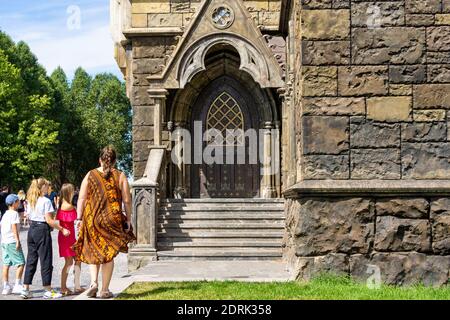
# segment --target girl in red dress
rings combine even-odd
[[[84,291],[80,285],[81,261],[73,261],[76,255],[72,248],[72,247],[76,241],[74,223],[77,217],[77,213],[76,210],[72,204],[74,193],[74,186],[71,184],[65,184],[61,187],[59,202],[59,208],[55,219],[59,221],[60,226],[70,231],[70,235],[64,236],[60,231],[58,235],[58,241],[60,257],[64,257],[65,261],[65,264],[62,270],[61,279],[61,291],[63,295],[70,295],[74,293],[67,288],[67,280],[70,268],[74,264],[75,292],[78,294]]]

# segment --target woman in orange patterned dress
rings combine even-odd
[[[87,292],[88,297],[96,297],[98,290],[98,276],[101,265],[102,268],[102,289],[100,293],[100,298],[112,298],[112,293],[108,290],[114,267],[114,259],[119,252],[128,253],[128,244],[136,239],[131,229],[131,197],[130,188],[125,174],[114,168],[116,161],[116,151],[111,147],[106,147],[101,152],[99,161],[101,166],[89,172],[84,179],[81,186],[77,207],[77,228],[79,232],[78,238],[73,247],[76,254],[76,259],[90,265],[91,285]],[[122,213],[122,203],[124,204],[126,216]]]

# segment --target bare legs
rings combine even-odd
[[[98,287],[98,279],[100,268],[101,266],[102,270],[102,292],[105,293],[109,292],[109,287],[111,280],[114,267],[114,262],[113,260],[105,264],[99,265],[89,265],[91,277],[91,287]]]
[[[109,287],[112,276],[113,271],[114,267],[114,260],[102,265],[102,292],[109,292]]]
[[[9,282],[9,266],[3,266],[3,283],[5,284]],[[24,269],[24,265],[21,265],[17,267],[16,274],[16,282],[19,281],[21,281]]]
[[[100,265],[89,265],[90,274],[91,278],[91,287],[93,286],[98,287],[98,274],[100,269]]]
[[[80,281],[81,271],[81,262],[75,262],[74,267],[74,283],[75,291],[78,293],[83,290],[81,287]]]
[[[74,259],[71,257],[65,257],[65,263],[62,269],[61,278],[61,290],[63,294],[66,293],[70,293],[67,287],[67,280],[70,268],[73,264]]]
[[[16,282],[18,279],[20,283],[21,282],[24,270],[24,265],[22,265],[18,267],[16,271]]]
[[[3,274],[2,274],[4,286],[7,282],[8,284],[9,278],[9,266],[5,266],[7,265],[3,266]]]

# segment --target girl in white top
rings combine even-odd
[[[68,230],[61,227],[54,218],[55,211],[50,200],[44,196],[48,193],[49,182],[43,178],[33,180],[27,194],[28,208],[28,217],[30,224],[27,240],[28,248],[25,271],[24,282],[24,289],[21,294],[22,298],[26,299],[32,297],[28,287],[32,284],[33,278],[37,268],[38,260],[40,260],[42,281],[45,292],[43,296],[46,299],[62,297],[61,293],[57,293],[51,289],[51,283],[53,267],[52,262],[53,257],[51,232],[52,228],[58,229],[65,237],[71,233]]]

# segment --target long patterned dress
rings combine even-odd
[[[128,253],[128,243],[137,240],[131,229],[127,234],[125,231],[126,216],[122,213],[122,196],[119,184],[120,172],[114,169],[107,181],[99,170],[95,169],[90,171],[88,178],[88,184],[87,197],[82,219],[83,223],[80,229],[78,238],[73,247],[76,254],[76,260],[81,261],[87,264],[103,264],[112,261],[119,252]]]

